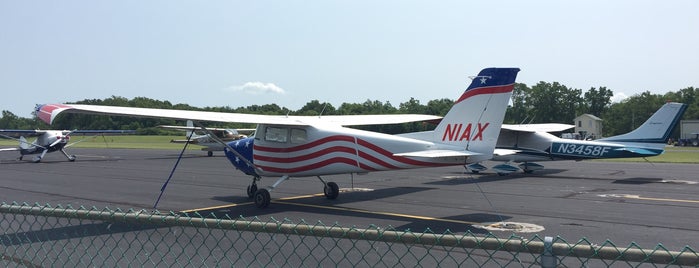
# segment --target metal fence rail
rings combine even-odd
[[[674,252],[659,245],[653,249],[643,249],[633,244],[621,249],[610,242],[597,246],[584,239],[574,243],[569,243],[560,238],[534,236],[528,239],[514,235],[506,238],[487,235],[418,232],[389,230],[373,227],[362,229],[315,223],[236,218],[207,218],[197,214],[190,215],[114,209],[91,209],[44,205],[10,204],[3,203],[0,207],[0,252],[3,265],[32,267],[55,266],[102,266],[194,267],[245,266],[324,266],[433,267],[441,266],[482,267],[582,267],[699,266],[699,254],[689,247]]]

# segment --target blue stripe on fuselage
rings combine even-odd
[[[551,154],[554,156],[564,156],[570,158],[617,158],[640,157],[653,156],[661,154],[663,151],[662,149],[640,148],[604,145],[596,145],[569,143],[553,142],[551,148]]]

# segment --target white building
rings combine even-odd
[[[602,138],[602,132],[603,128],[602,123],[603,120],[596,116],[589,114],[582,114],[574,119],[575,128],[575,132],[580,134],[583,139],[595,139]]]

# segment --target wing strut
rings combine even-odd
[[[194,132],[191,132],[187,139],[183,148],[168,178],[161,188],[160,193],[154,205],[154,209],[157,209],[157,206],[163,194],[165,189],[172,177],[188,145],[189,144],[191,139]]]

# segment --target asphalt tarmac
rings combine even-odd
[[[532,174],[518,173],[499,177],[491,169],[478,174],[467,173],[462,166],[368,173],[364,175],[338,175],[323,177],[327,181],[335,181],[343,190],[337,200],[328,200],[322,195],[323,186],[317,178],[293,178],[283,183],[271,193],[273,201],[268,208],[258,209],[244,193],[252,178],[237,171],[219,151],[212,157],[207,157],[205,152],[188,151],[180,161],[157,206],[157,210],[195,213],[219,217],[224,216],[283,220],[362,228],[373,226],[402,230],[462,233],[468,231],[478,234],[492,233],[504,238],[514,235],[530,238],[536,236],[559,236],[572,244],[583,238],[594,244],[604,244],[607,240],[624,249],[633,242],[644,248],[653,248],[660,244],[670,250],[680,250],[684,245],[699,250],[699,166],[690,164],[634,163],[583,161],[539,162],[547,168]],[[59,153],[49,153],[41,163],[32,163],[29,156],[20,162],[12,152],[0,154],[0,201],[91,207],[152,210],[160,191],[177,162],[179,150],[98,149],[71,149],[78,159],[70,163]],[[489,229],[492,223],[511,222],[510,229]],[[273,184],[278,178],[265,178],[257,185],[261,187]],[[484,163],[490,167],[497,163]]]

